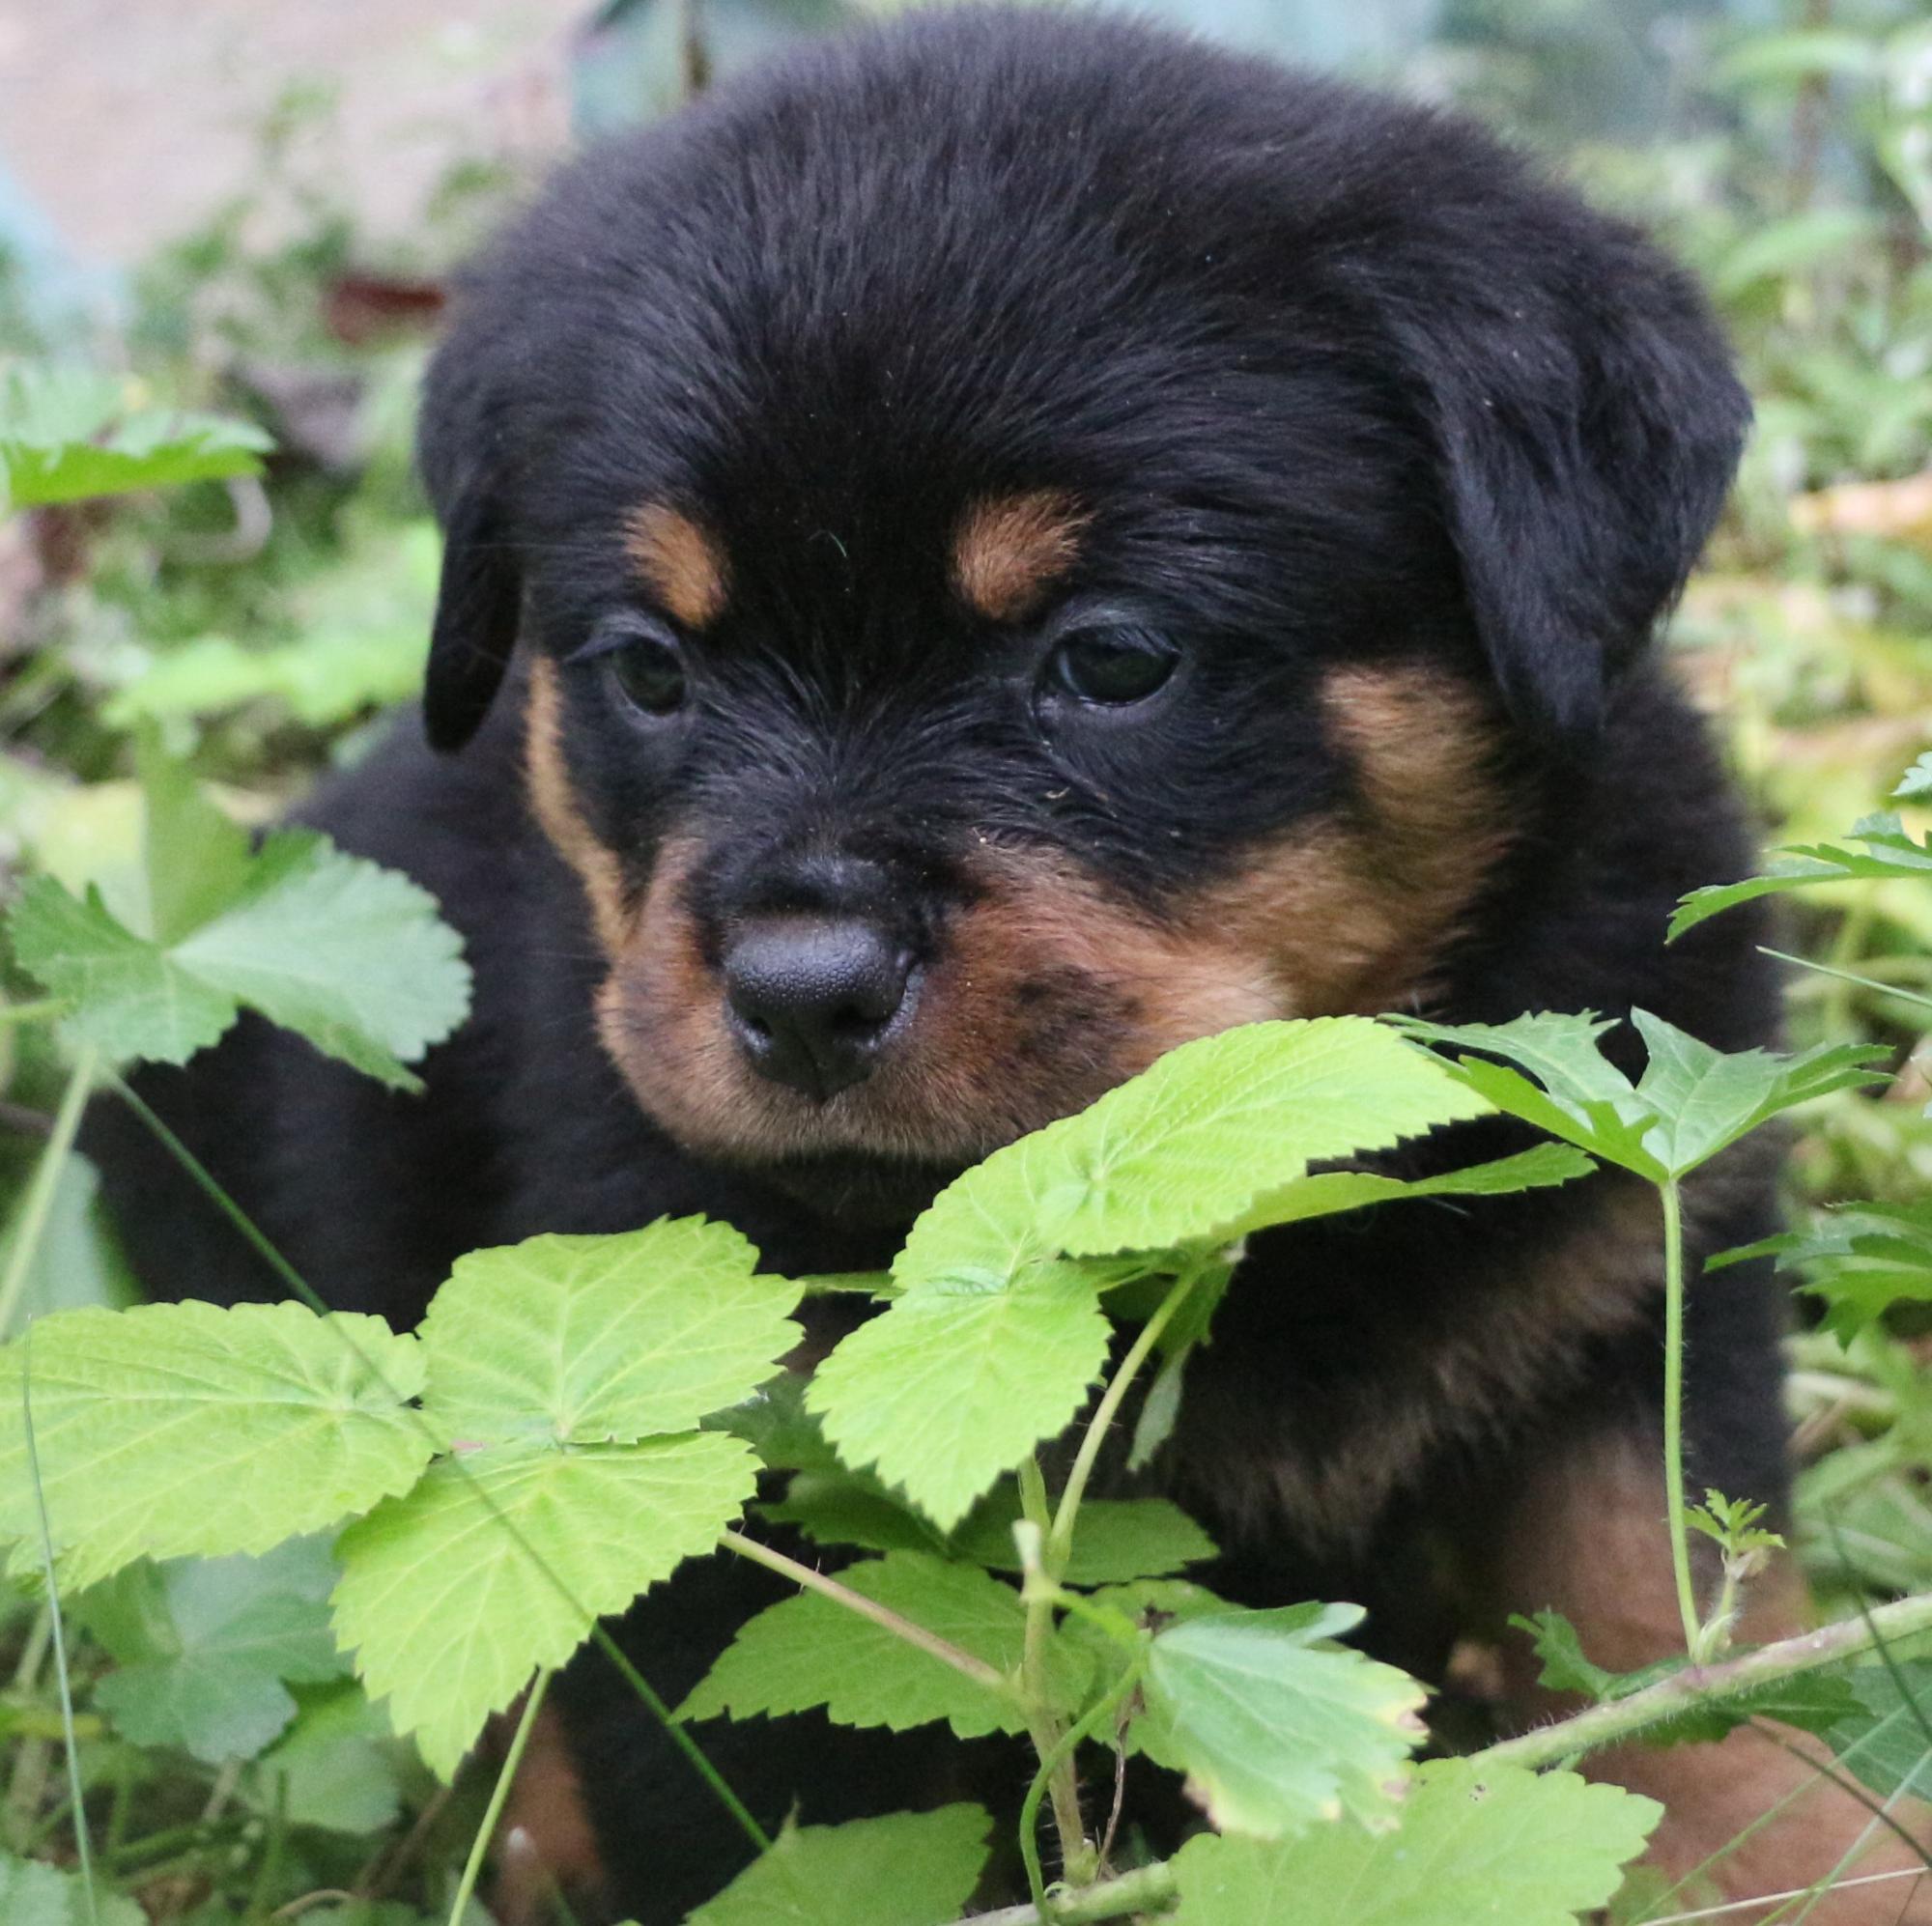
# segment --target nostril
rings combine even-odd
[[[880,1044],[905,1005],[913,959],[882,928],[862,919],[790,917],[758,920],[743,928],[727,949],[723,969],[728,1007],[741,1048],[758,1073],[817,1097],[827,1096],[868,1074]]]

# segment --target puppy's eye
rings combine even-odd
[[[1130,705],[1150,698],[1169,681],[1177,665],[1176,651],[1159,637],[1130,628],[1094,626],[1074,631],[1057,644],[1048,660],[1048,674],[1060,689],[1085,702],[1112,706]]]
[[[674,640],[654,631],[646,631],[628,637],[608,653],[611,674],[625,697],[638,709],[656,718],[668,715],[683,705],[688,682],[681,656]]]

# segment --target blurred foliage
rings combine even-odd
[[[1932,740],[1932,24],[1918,0],[1763,0],[1764,23],[1646,0],[1608,10],[1571,0],[1455,0],[1409,78],[1553,149],[1589,192],[1651,226],[1703,275],[1736,337],[1760,418],[1731,511],[1671,630],[1684,675],[1723,726],[1771,844],[1828,842],[1883,803]],[[303,133],[333,112],[326,89],[292,88],[267,121],[247,190],[145,268],[123,337],[96,346],[118,398],[252,420],[275,443],[259,476],[238,471],[157,494],[52,504],[0,523],[0,875],[28,861],[74,888],[135,864],[139,815],[129,730],[153,722],[247,821],[265,821],[329,765],[356,754],[382,712],[412,692],[425,647],[438,544],[410,469],[410,424],[435,279],[515,186],[489,161],[455,169],[406,258],[375,250],[311,162]],[[298,1685],[289,1726],[261,1759],[211,1769],[132,1746],[107,1728],[83,1735],[87,1773],[109,1791],[123,1858],[160,1839],[154,1890],[176,1881],[182,1904],[156,1916],[229,1921],[221,1891],[252,1890],[271,1851],[278,1893],[338,1885],[432,1904],[473,1812],[438,1802],[372,1732],[354,1699],[327,1682]],[[1905,881],[1820,888],[1786,899],[1782,947],[1838,973],[1792,972],[1791,1041],[1875,1040],[1906,1073],[1881,1095],[1841,1092],[1805,1113],[1791,1163],[1794,1214],[1856,1199],[1908,1206],[1932,1196],[1932,1056],[1918,996],[1932,994],[1932,890]],[[1829,1599],[1932,1586],[1932,1307],[1904,1305],[1851,1339],[1815,1327],[1794,1340],[1793,1407],[1804,1464],[1799,1542]],[[0,1847],[31,1846],[56,1757],[43,1730],[46,1675],[29,1614],[0,1609],[0,1640],[21,1685],[0,1698],[0,1729],[27,1737],[0,1809]],[[38,1302],[120,1301],[128,1288],[80,1167],[58,1202],[58,1239],[31,1287]],[[58,1088],[43,1037],[0,1026],[5,1121],[33,1128]],[[53,358],[66,344],[40,339],[0,262],[0,355]],[[1612,32],[1641,37],[1648,92],[1608,100]],[[33,1140],[0,1135],[0,1239]],[[1932,823],[1923,793],[1897,805],[1916,835]],[[1663,136],[1617,140],[1639,110]],[[83,1647],[82,1673],[105,1669],[105,1649]],[[417,1829],[388,1830],[399,1796]]]

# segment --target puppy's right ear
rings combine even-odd
[[[521,623],[522,573],[505,518],[500,411],[477,364],[476,347],[460,327],[435,356],[426,384],[419,435],[419,466],[445,540],[423,698],[425,731],[432,748],[445,751],[460,749],[477,731],[503,678]]]

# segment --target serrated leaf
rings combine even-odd
[[[158,1635],[136,1640],[115,1635],[127,1620],[103,1620],[82,1602],[81,1613],[120,1662],[97,1686],[96,1702],[125,1738],[138,1744],[180,1747],[212,1766],[255,1756],[285,1731],[298,1708],[284,1682],[318,1683],[338,1677],[344,1669],[330,1634],[327,1599],[336,1573],[325,1546],[311,1541],[292,1544],[261,1556],[175,1562],[153,1573],[163,1620]]]
[[[111,374],[72,366],[17,363],[0,373],[0,504],[15,510],[203,480],[260,473],[260,456],[273,445],[264,431],[243,420],[145,405],[136,385]]]
[[[725,1715],[738,1719],[821,1708],[837,1724],[902,1730],[944,1719],[960,1739],[1027,1729],[1018,1697],[997,1692],[848,1608],[810,1591],[768,1607],[740,1628],[731,1644],[678,1710],[678,1716],[698,1719]],[[898,1552],[840,1570],[838,1582],[952,1642],[1004,1674],[1016,1674],[1024,1651],[1025,1612],[1015,1589],[979,1570],[916,1552]],[[1079,1682],[1069,1670],[1061,1682],[1069,1695]]]
[[[443,1778],[451,1776],[490,1713],[506,1707],[538,1668],[559,1666],[587,1635],[596,1617],[619,1610],[687,1558],[710,1549],[754,1489],[755,1459],[741,1442],[713,1432],[619,1445],[557,1450],[527,1443],[505,1444],[438,1461],[416,1487],[348,1528],[336,1544],[343,1573],[333,1595],[336,1633],[373,1697],[386,1698],[396,1730],[414,1737],[425,1760]]]
[[[1799,1289],[1819,1298],[1826,1307],[1823,1324],[1846,1346],[1897,1302],[1932,1303],[1932,1201],[1896,1204],[1866,1202],[1829,1206],[1809,1231],[1780,1234],[1720,1255],[1706,1267],[1712,1269],[1773,1255],[1780,1271],[1801,1266],[1808,1273]]]
[[[1701,888],[1683,897],[1668,926],[1666,941],[1673,941],[1713,915],[1759,896],[1827,883],[1854,880],[1932,880],[1932,839],[1910,837],[1897,814],[1877,813],[1855,823],[1849,839],[1863,846],[1861,850],[1833,843],[1790,846],[1759,875],[1737,883]]]
[[[423,1411],[442,1436],[496,1444],[526,1436],[579,1443],[624,1441],[689,1430],[704,1416],[744,1400],[798,1341],[801,1329],[788,1318],[800,1296],[799,1285],[755,1270],[757,1252],[729,1226],[687,1218],[662,1220],[639,1232],[609,1235],[546,1235],[460,1258],[420,1327],[429,1381]]]
[[[79,1875],[64,1872],[44,1863],[22,1860],[0,1850],[0,1917],[9,1926],[147,1926],[147,1915],[133,1900],[100,1890],[97,1896],[98,1912],[90,1904],[85,1884]]]
[[[1298,1177],[1309,1163],[1394,1146],[1442,1123],[1482,1115],[1489,1106],[1378,1023],[1361,1017],[1251,1024],[1185,1044],[1081,1112],[1004,1147],[948,1187],[916,1224],[893,1274],[905,1290],[948,1279],[983,1286],[1005,1284],[1028,1260],[1062,1254],[1098,1256],[1124,1250],[1154,1250],[1219,1233],[1262,1195]]]
[[[1015,1466],[1041,1438],[1056,1434],[1073,1419],[1105,1361],[1111,1333],[1094,1279],[1076,1262],[1037,1262],[1003,1289],[939,1282],[909,1291],[845,1338],[819,1367],[806,1399],[846,1465],[874,1467],[943,1529],[951,1530],[1001,1473]]]
[[[1648,1052],[1648,1063],[1635,1090],[1659,1119],[1644,1143],[1676,1175],[1686,1174],[1778,1113],[1825,1094],[1883,1081],[1869,1066],[1886,1052],[1866,1045],[1820,1045],[1794,1055],[1779,1056],[1760,1049],[1729,1054],[1719,1052],[1644,1010],[1632,1013]]]
[[[152,755],[147,764],[150,934],[137,933],[116,919],[95,888],[79,899],[50,876],[31,882],[8,921],[16,959],[49,990],[75,1005],[67,1027],[112,1058],[181,1062],[223,1034],[244,1003],[362,1071],[400,1089],[418,1086],[404,1064],[450,1034],[468,1011],[470,977],[457,933],[440,920],[433,897],[407,877],[339,851],[314,831],[281,831],[247,855],[177,770]]]
[[[1485,1056],[1458,1056],[1456,1071],[1500,1109],[1654,1182],[1682,1177],[1779,1112],[1827,1093],[1883,1080],[1870,1066],[1885,1052],[1867,1045],[1824,1045],[1788,1057],[1758,1050],[1722,1054],[1646,1011],[1633,1010],[1633,1021],[1650,1053],[1647,1068],[1634,1085],[1601,1054],[1600,1039],[1609,1026],[1592,1015],[1531,1014],[1503,1025],[1443,1025],[1395,1018],[1406,1034],[1449,1049],[1481,1051]],[[1485,1061],[1491,1055],[1507,1059],[1505,1066]]]
[[[129,931],[108,911],[98,889],[90,885],[84,898],[77,898],[50,876],[28,882],[8,921],[16,962],[50,992],[75,1004],[66,1027],[116,1062],[137,1058],[179,1064],[221,1036],[238,1015],[234,999],[183,968],[162,948]]]
[[[1440,1760],[1422,1766],[1393,1829],[1376,1833],[1342,1826],[1321,1827],[1280,1845],[1205,1835],[1187,1843],[1173,1862],[1180,1899],[1175,1926],[1566,1926],[1608,1901],[1662,1814],[1656,1802],[1569,1772],[1533,1773],[1507,1766],[1481,1770],[1465,1760]]]
[[[758,1507],[760,1514],[774,1522],[795,1526],[819,1544],[851,1546],[871,1551],[919,1550],[945,1557],[952,1551],[952,1541],[868,1474],[835,1470],[799,1472],[791,1478],[783,1500]]]
[[[335,1524],[412,1484],[432,1453],[430,1434],[407,1402],[422,1389],[422,1359],[417,1344],[373,1317],[343,1313],[322,1319],[297,1304],[216,1306],[189,1302],[112,1312],[85,1310],[46,1317],[0,1354],[0,1536],[20,1543],[15,1566],[31,1568],[39,1530],[22,1428],[20,1383],[30,1356],[34,1429],[50,1529],[66,1583],[83,1587],[143,1555],[158,1558],[265,1551],[285,1540]]]
[[[687,1926],[944,1926],[960,1915],[977,1885],[986,1855],[992,1821],[980,1805],[954,1804],[927,1813],[902,1813],[825,1827],[787,1826],[771,1847],[717,1897],[691,1914]]]
[[[1403,1179],[1364,1173],[1341,1172],[1313,1174],[1263,1197],[1227,1230],[1230,1236],[1247,1235],[1260,1230],[1385,1203],[1443,1196],[1491,1196],[1559,1185],[1586,1175],[1596,1166],[1588,1155],[1568,1144],[1545,1144],[1507,1157],[1422,1178]]]
[[[1144,1689],[1147,1711],[1132,1728],[1137,1742],[1157,1762],[1187,1773],[1190,1788],[1220,1830],[1284,1838],[1321,1820],[1347,1815],[1365,1826],[1388,1823],[1407,1772],[1407,1758],[1424,1734],[1418,1714],[1427,1693],[1410,1676],[1332,1641],[1362,1617],[1353,1606],[1304,1605],[1273,1611],[1234,1611],[1194,1618],[1162,1631],[1151,1642]]]
[[[305,1037],[319,1049],[396,1088],[416,1088],[416,1080],[402,1066],[449,1034],[468,1012],[470,976],[457,933],[440,919],[434,898],[408,876],[340,852],[314,831],[282,831],[269,837],[251,864],[248,886],[233,906],[181,941],[172,952],[182,967]]]
[[[1910,800],[1932,796],[1932,751],[1919,755],[1907,771],[1891,793],[1895,800]]]

